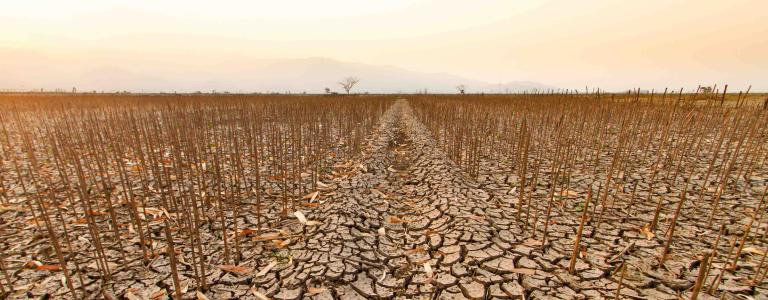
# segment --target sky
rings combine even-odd
[[[23,1],[0,0],[0,88],[66,85],[67,75],[115,71],[141,75],[147,82],[159,78],[193,82],[192,75],[209,70],[223,80],[236,69],[254,61],[323,57],[343,62],[395,67],[426,73],[443,73],[490,83],[532,81],[562,88],[598,87],[617,91],[638,87],[646,89],[680,88],[695,89],[697,85],[730,84],[732,90],[746,89],[751,84],[753,91],[768,91],[768,0],[659,0],[637,1],[559,0],[541,1],[499,0],[336,0],[164,1],[121,0]]]

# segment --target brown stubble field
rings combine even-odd
[[[764,107],[765,94],[736,95],[668,94],[409,95],[327,96],[51,94],[0,94],[0,294],[7,298],[114,299],[267,299],[332,298],[461,299],[597,298],[656,299],[701,298],[759,299],[768,297],[766,249],[768,172],[768,111]]]

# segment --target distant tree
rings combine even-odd
[[[326,94],[330,94],[331,92],[330,88],[327,87],[324,89]]]
[[[712,93],[713,88],[708,86],[704,86],[700,88],[700,92],[704,94],[707,94]]]
[[[347,94],[349,94],[351,89],[360,81],[358,78],[350,76],[346,78],[339,82],[337,83],[345,90]]]
[[[463,95],[464,93],[465,95],[466,87],[464,84],[459,84],[461,85],[456,86],[456,88],[459,92],[459,93]]]

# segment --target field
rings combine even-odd
[[[377,95],[335,96],[236,95],[0,94],[0,294],[9,299],[43,298],[70,299],[352,299],[361,298],[440,299],[620,298],[625,299],[768,299],[768,221],[765,196],[768,189],[768,111],[764,106],[765,94],[735,95],[669,93],[659,94]]]

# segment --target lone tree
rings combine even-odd
[[[346,78],[339,82],[338,82],[346,92],[348,94],[349,94],[351,89],[360,81],[358,78],[350,76]]]
[[[456,87],[460,94],[465,94],[466,88],[466,86],[462,84],[461,84],[457,86]]]

